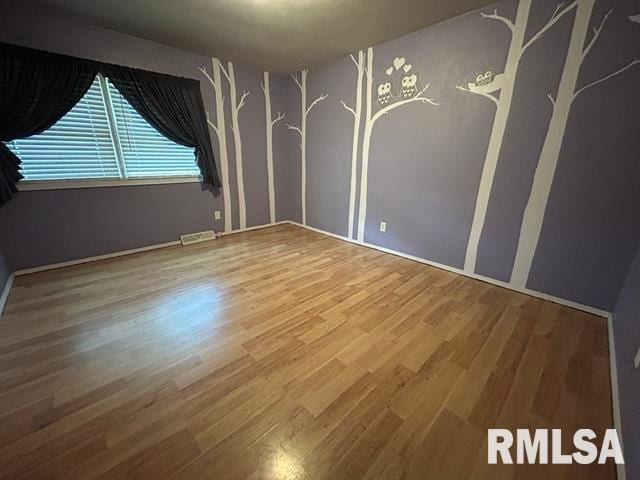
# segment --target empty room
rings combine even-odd
[[[640,480],[640,2],[630,0],[25,0],[2,3],[0,17],[0,479],[423,480]]]

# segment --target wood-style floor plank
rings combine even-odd
[[[487,428],[591,428],[600,434],[612,424],[606,323],[601,318],[292,226],[277,226],[187,247],[173,247],[16,278],[0,326],[0,479],[298,479],[302,480],[341,479],[614,479],[614,465],[487,465]]]

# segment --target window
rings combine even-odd
[[[8,146],[22,161],[21,173],[26,180],[48,180],[102,178],[119,178],[119,169],[113,145],[99,80],[96,79],[84,97],[71,111],[45,132],[25,139],[10,142]]]
[[[194,149],[178,145],[161,134],[141,117],[110,82],[107,88],[110,96],[127,177],[182,176],[199,176],[199,170],[195,162],[195,156]]]
[[[119,183],[124,180],[147,179],[162,177],[194,177],[200,175],[195,160],[194,149],[179,145],[166,138],[142,118],[107,79],[97,76],[84,98],[71,111],[45,132],[28,138],[9,142],[8,147],[22,159],[21,172],[24,176],[23,185],[31,181],[74,180],[114,180]]]

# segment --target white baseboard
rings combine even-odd
[[[15,272],[15,276],[30,274],[55,269],[87,263],[138,253],[152,250],[181,245],[181,241],[177,240],[171,242],[161,243],[133,249],[121,251],[95,256],[82,258],[68,261],[22,269]],[[269,227],[281,224],[288,223],[288,221],[283,221],[270,224],[266,224],[244,228],[227,232],[220,232],[220,235],[223,236],[250,231]]]
[[[327,235],[345,241],[394,255],[431,266],[478,280],[541,299],[579,310],[602,317],[608,318],[609,312],[551,295],[525,288],[519,288],[504,282],[480,275],[476,274],[470,274],[460,269],[390,249],[376,245],[352,239],[330,232],[296,222],[292,221],[285,222],[294,225],[322,234]]]
[[[173,246],[181,245],[181,241],[173,241],[165,243],[158,244],[122,251],[95,256],[82,258],[48,265],[33,267],[16,271],[14,275],[18,276],[50,270],[92,262],[107,259],[143,252]]]
[[[4,288],[0,297],[0,316],[2,315],[5,306],[14,280],[15,274],[11,273],[8,278],[5,284]]]
[[[233,230],[226,232],[219,232],[219,236],[225,236],[256,230],[284,224],[288,224],[292,223],[288,220],[280,221],[272,223],[265,224]]]
[[[612,403],[614,427],[616,429],[621,447],[624,453],[624,446],[619,395],[619,390],[617,368],[617,361],[615,343],[613,321],[613,314],[607,315],[609,346],[610,368]],[[623,465],[617,465],[617,480],[626,480],[626,471],[624,463]]]

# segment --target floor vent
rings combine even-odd
[[[215,239],[216,237],[214,231],[206,231],[184,235],[181,235],[181,239],[182,245],[188,245],[202,242]]]

